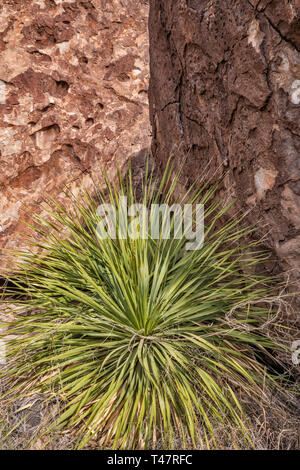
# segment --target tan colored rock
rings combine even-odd
[[[274,187],[278,173],[278,171],[270,169],[266,169],[261,167],[256,172],[254,178],[258,199],[261,200],[265,197],[267,191],[272,189]]]
[[[30,220],[32,211],[39,210],[44,194],[49,193],[56,198],[64,199],[62,191],[65,185],[92,187],[92,176],[100,177],[103,163],[111,176],[115,173],[117,159],[122,164],[130,156],[149,146],[148,103],[147,99],[148,79],[148,39],[147,28],[148,2],[137,0],[37,0],[1,0],[0,9],[0,230],[0,247],[3,251],[0,260],[0,270],[5,268],[5,249],[18,249],[24,246],[20,232],[25,229],[22,220]]]

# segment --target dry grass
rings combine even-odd
[[[51,405],[41,396],[27,400],[19,400],[11,410],[3,409],[0,404],[0,450],[22,450],[26,449],[37,450],[43,449],[52,450],[72,450],[77,437],[69,432],[58,433],[52,436],[49,444],[49,438],[41,438],[35,436],[43,427],[43,423]],[[251,418],[250,434],[255,450],[300,450],[300,429],[299,424],[300,404],[291,393],[286,392],[278,396],[272,396],[259,408],[249,402],[248,407]],[[216,436],[223,443],[222,448],[226,450],[233,449],[232,443],[237,441],[237,430],[233,428],[216,427]],[[92,449],[101,449],[98,439],[93,439],[87,448]],[[175,449],[182,449],[182,444],[180,438],[174,444]],[[162,448],[162,444],[158,441],[157,448]],[[56,407],[52,402],[52,412]],[[251,447],[246,445],[245,450]],[[203,449],[207,448],[204,444]]]

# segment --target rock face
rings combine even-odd
[[[94,176],[100,177],[103,163],[110,174],[115,172],[117,159],[122,164],[126,159],[149,145],[150,131],[148,108],[148,35],[147,31],[148,1],[128,0],[1,0],[0,5],[0,226],[0,247],[3,251],[0,257],[0,270],[5,268],[5,250],[23,247],[22,235],[17,232],[24,230],[23,220],[30,221],[32,211],[39,211],[43,196],[47,194],[60,199],[64,198],[62,191],[65,185],[72,185],[75,190],[82,185],[90,187]]]
[[[184,174],[192,180],[202,172],[220,175],[226,171],[225,185],[227,193],[237,200],[243,211],[251,209],[248,219],[261,227],[260,235],[270,231],[267,239],[269,247],[274,249],[285,268],[300,269],[300,0],[233,0],[229,2],[222,0],[151,0],[149,25],[150,33],[150,112],[153,129],[153,153],[156,160],[163,165],[172,151],[179,162],[183,154],[189,155]]]

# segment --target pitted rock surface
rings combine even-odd
[[[117,160],[121,164],[131,156],[149,146],[150,130],[148,111],[148,34],[147,30],[148,0],[1,0],[0,11],[0,239],[0,269],[6,268],[5,250],[23,248],[25,244],[22,232],[27,230],[22,221],[30,222],[32,212],[41,210],[41,203],[46,193],[63,201],[63,189],[67,185],[76,190],[83,186],[90,188],[94,177],[101,178],[103,163],[109,174],[114,175]]]

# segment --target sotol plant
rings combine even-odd
[[[270,312],[270,305],[264,301],[268,289],[266,280],[252,273],[263,255],[242,242],[251,229],[241,227],[241,219],[237,218],[221,225],[220,221],[228,208],[215,201],[215,188],[190,189],[185,196],[185,203],[203,203],[205,207],[205,240],[201,249],[187,252],[184,235],[179,239],[133,239],[100,240],[95,232],[99,219],[97,208],[100,202],[120,205],[120,195],[127,195],[129,204],[136,200],[130,171],[125,183],[120,177],[117,185],[107,182],[103,190],[98,188],[96,198],[86,191],[76,198],[71,195],[68,208],[51,200],[48,222],[38,217],[34,229],[39,240],[31,253],[19,253],[18,269],[11,278],[8,300],[16,304],[17,319],[8,325],[11,338],[7,344],[8,366],[2,373],[9,389],[3,401],[8,403],[20,397],[42,392],[49,398],[60,397],[60,414],[45,428],[49,432],[55,428],[75,429],[78,437],[76,448],[84,448],[92,438],[97,438],[101,447],[134,448],[188,446],[222,446],[215,435],[215,425],[233,426],[239,430],[239,444],[248,439],[247,422],[242,408],[243,396],[259,401],[265,388],[273,381],[257,358],[260,353],[274,349],[275,345],[262,328]],[[154,202],[174,203],[178,174],[173,178],[170,164],[158,185],[148,173],[143,188],[143,203],[149,207]]]

